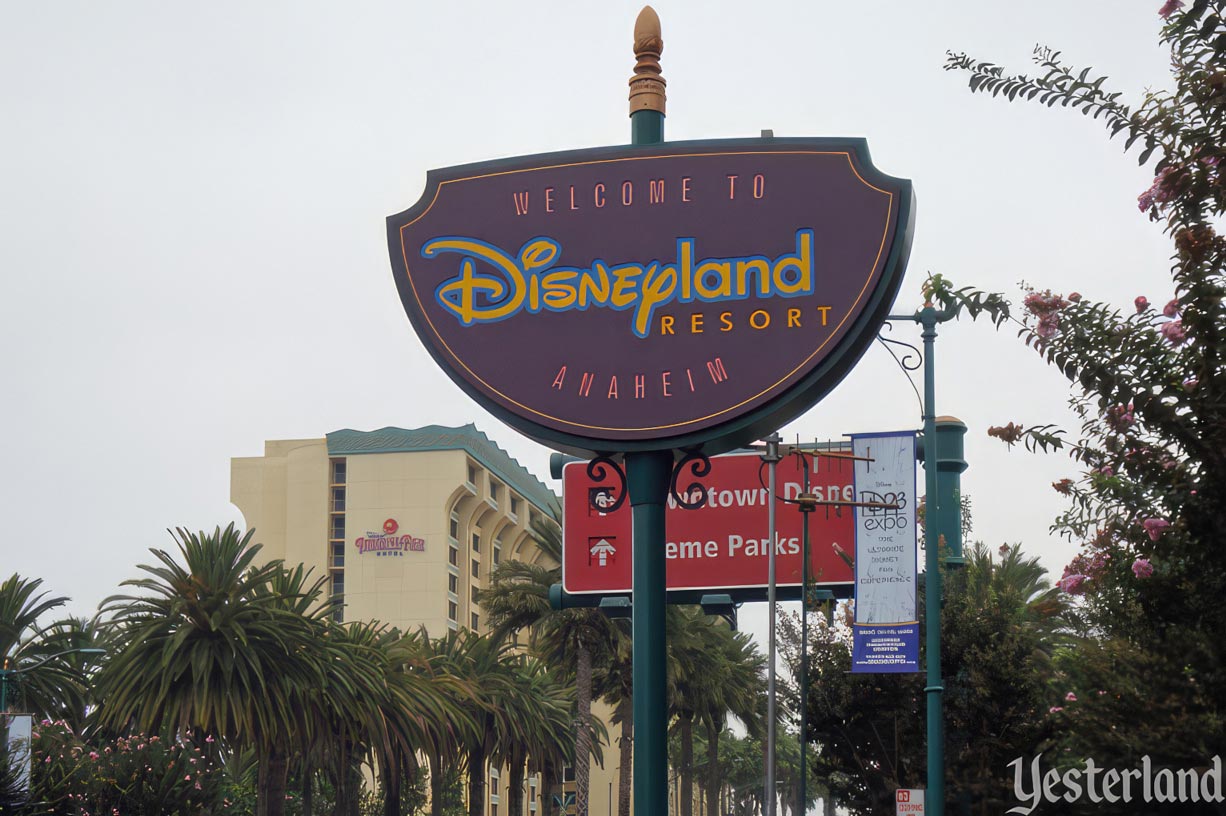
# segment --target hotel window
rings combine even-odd
[[[448,579],[449,592],[453,594],[458,594],[458,576],[454,574],[449,574]]]
[[[499,495],[501,486],[491,478],[489,485],[489,490],[490,498],[496,506],[499,500]]]
[[[471,613],[471,627],[473,631],[477,631],[479,628],[479,618],[478,614],[474,612],[475,613]]]
[[[467,483],[471,486],[475,486],[477,479],[477,469],[473,464],[469,463],[467,467]]]
[[[335,599],[336,603],[331,614],[333,620],[338,623],[343,622],[344,573],[340,571],[332,571],[330,576],[331,580],[331,596]]]
[[[479,533],[473,533],[471,538],[472,546],[472,551],[480,553],[480,537]]]
[[[499,785],[500,777],[497,769],[491,769],[490,782],[490,797],[498,797],[500,794]]]
[[[500,563],[501,553],[501,541],[496,539],[493,546],[492,556],[493,564],[496,565]]]
[[[471,563],[471,574],[473,578],[479,578],[479,574],[480,562],[474,559]]]
[[[344,571],[345,536],[346,484],[347,473],[346,459],[329,459],[329,494],[328,557],[330,586],[330,596],[337,601],[331,613],[332,620],[339,623],[343,621]]]
[[[510,515],[514,516],[518,516],[520,508],[520,500],[516,497],[512,495],[510,498]]]
[[[470,597],[473,604],[479,604],[478,596],[479,592],[479,587],[473,586],[470,591]]]
[[[458,563],[459,553],[458,548],[454,547],[449,547],[449,561],[451,565],[458,567]]]
[[[458,604],[455,602],[448,602],[448,616],[449,620],[453,621],[457,620],[458,614]]]
[[[449,522],[449,536],[454,541],[458,541],[459,535],[459,519],[456,514],[452,513]]]

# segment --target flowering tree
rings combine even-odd
[[[200,747],[189,740],[139,733],[108,739],[83,740],[63,721],[44,720],[33,733],[33,797],[52,813],[76,816],[121,814],[125,816],[155,816],[222,813],[230,804],[220,796],[219,769]]]
[[[1155,181],[1137,197],[1141,217],[1162,223],[1173,242],[1170,291],[1140,295],[1122,310],[1075,293],[1028,290],[1018,317],[1001,296],[955,287],[937,275],[928,281],[926,295],[945,307],[1020,325],[1019,336],[1074,384],[1072,404],[1082,423],[1075,440],[1052,426],[1006,425],[989,431],[1011,445],[1022,441],[1030,450],[1067,450],[1078,472],[1052,486],[1071,501],[1053,527],[1081,547],[1059,583],[1064,592],[1080,597],[1089,641],[1063,668],[1065,678],[1079,677],[1094,688],[1068,689],[1074,695],[1052,715],[1084,712],[1102,727],[1073,729],[1085,750],[1161,753],[1203,759],[1222,749],[1226,692],[1222,633],[1226,631],[1226,567],[1221,542],[1226,520],[1226,242],[1216,229],[1226,208],[1226,182],[1221,165],[1226,114],[1226,4],[1220,0],[1168,0],[1161,8],[1162,42],[1172,50],[1173,91],[1150,93],[1134,108],[1103,88],[1106,78],[1073,69],[1049,48],[1035,49],[1040,76],[1008,75],[1000,66],[951,53],[945,68],[968,74],[972,91],[1072,108],[1106,124],[1111,136],[1123,135],[1125,149],[1137,147],[1141,164],[1154,163]],[[1164,691],[1147,701],[1149,727],[1126,715],[1121,700],[1146,700],[1146,690]]]

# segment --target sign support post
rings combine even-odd
[[[777,804],[775,755],[776,743],[776,675],[775,671],[776,653],[776,560],[778,542],[776,519],[776,481],[777,465],[781,458],[779,451],[780,436],[776,431],[765,439],[766,451],[762,458],[768,469],[768,521],[769,539],[768,572],[768,607],[769,627],[768,642],[767,736],[763,816],[774,816]]]
[[[632,651],[632,710],[634,726],[633,767],[633,800],[638,816],[666,816],[668,803],[667,776],[668,765],[665,606],[666,602],[665,511],[673,464],[671,450],[626,454],[626,473],[633,518]],[[646,5],[636,20],[634,33],[635,73],[630,82],[631,144],[638,145],[662,144],[665,109],[665,83],[660,73],[659,59],[663,48],[660,23],[655,10]]]
[[[930,306],[925,306],[918,315],[921,323],[925,366],[924,381],[924,449],[925,491],[927,499],[925,534],[926,577],[925,590],[926,637],[927,753],[927,770],[928,784],[926,796],[932,816],[944,816],[944,779],[943,686],[941,672],[941,648],[940,619],[942,596],[942,584],[939,566],[939,539],[935,513],[931,513],[937,502],[937,492],[934,348],[937,324],[943,316]]]

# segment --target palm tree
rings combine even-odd
[[[730,714],[740,719],[751,736],[757,737],[763,729],[762,722],[765,712],[765,693],[764,689],[765,659],[757,649],[749,635],[720,626],[710,629],[714,637],[711,645],[712,653],[716,658],[716,669],[708,676],[709,682],[704,685],[703,705],[698,712],[706,730],[708,774],[706,792],[709,816],[715,816],[722,779],[719,770],[719,741]]]
[[[124,582],[145,594],[112,596],[103,603],[102,614],[112,616],[120,649],[104,666],[98,679],[107,700],[98,712],[102,725],[121,728],[130,724],[149,731],[202,729],[236,747],[254,746],[259,763],[257,816],[279,816],[283,811],[288,756],[310,730],[309,703],[324,685],[324,674],[318,656],[318,630],[307,617],[268,586],[283,571],[280,561],[253,567],[261,545],[251,543],[252,532],[241,535],[232,523],[224,530],[196,534],[180,529],[172,533],[182,563],[165,550],[151,550],[160,565],[138,567],[149,576]]]
[[[450,678],[451,684],[441,688],[452,714],[444,718],[428,720],[423,723],[429,748],[427,755],[429,764],[431,816],[443,816],[443,811],[447,782],[450,776],[461,769],[465,758],[465,747],[479,738],[482,712],[476,702],[476,685],[480,680],[474,680],[464,650],[471,633],[449,632],[443,637],[430,639],[424,629],[419,629],[415,640],[416,658],[434,674]]]
[[[634,724],[633,715],[633,659],[632,634],[618,627],[621,636],[616,640],[613,650],[601,668],[596,679],[596,686],[601,697],[614,706],[611,722],[620,726],[619,747],[618,800],[618,816],[630,816],[633,757]],[[672,616],[672,608],[668,607],[665,614]]]
[[[85,672],[91,660],[78,652],[60,653],[91,645],[92,637],[79,622],[68,620],[42,626],[39,621],[52,611],[61,607],[69,600],[65,597],[48,597],[48,593],[39,591],[42,579],[24,579],[15,573],[0,585],[0,659],[7,670],[19,670],[23,665],[29,668],[6,678],[4,682],[5,708],[18,704],[26,711],[41,716],[69,719],[78,725],[86,700]]]
[[[314,696],[315,739],[325,760],[324,768],[335,793],[334,816],[358,816],[362,763],[376,753],[385,758],[390,754],[393,739],[388,720],[395,707],[387,681],[387,650],[396,639],[396,634],[380,624],[361,621],[329,625],[320,645],[324,666],[324,684],[319,695]]]
[[[431,755],[440,739],[440,732],[458,733],[462,731],[462,725],[467,722],[471,732],[476,724],[470,722],[470,687],[458,678],[445,671],[445,663],[434,658],[424,629],[403,636],[392,630],[394,641],[384,647],[385,673],[391,707],[384,712],[390,738],[383,752],[376,752],[385,793],[384,816],[400,816],[400,794],[404,777],[412,778],[417,771],[416,755],[419,751]],[[452,730],[452,724],[460,724],[461,731]]]
[[[523,707],[512,720],[514,731],[503,735],[495,754],[508,767],[507,791],[509,816],[523,816],[523,793],[528,757],[534,757],[540,765],[547,761],[556,765],[565,764],[570,757],[569,746],[573,693],[561,685],[555,675],[548,670],[544,663],[528,655],[512,657],[512,671],[516,682],[523,690]]]
[[[723,668],[719,662],[724,656],[721,642],[727,630],[713,618],[704,614],[699,607],[669,607],[668,629],[669,661],[669,702],[673,728],[679,739],[679,755],[674,763],[678,772],[680,791],[680,816],[693,816],[693,726],[696,717],[710,706],[714,692],[712,681],[721,675]]]
[[[503,561],[494,571],[490,588],[480,593],[479,601],[488,612],[495,637],[502,638],[521,629],[531,628],[534,650],[550,665],[564,667],[574,676],[576,687],[575,758],[576,816],[588,816],[588,795],[591,757],[593,753],[593,726],[591,708],[593,697],[593,665],[607,660],[615,652],[622,633],[602,612],[592,609],[553,610],[548,602],[549,588],[561,580],[562,531],[556,522],[546,517],[539,517],[533,526],[532,533],[538,547],[549,563],[535,564],[512,560]]]

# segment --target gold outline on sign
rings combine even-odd
[[[768,394],[809,364],[830,342],[842,328],[863,298],[881,258],[889,233],[889,224],[894,211],[893,193],[876,187],[861,177],[848,151],[792,150],[772,150],[768,151],[735,151],[637,156],[585,161],[493,172],[440,182],[433,199],[422,213],[400,228],[400,240],[405,270],[420,312],[440,345],[476,382],[505,402],[544,419],[577,429],[623,433],[676,429],[704,422],[735,410]],[[860,182],[871,189],[888,197],[889,201],[879,249],[863,286],[841,321],[821,344],[799,364],[777,381],[750,397],[711,414],[668,425],[637,427],[611,427],[587,425],[547,414],[510,398],[476,374],[450,347],[435,327],[411,276],[403,232],[427,215],[439,198],[444,185],[520,173],[580,166],[659,159],[780,154],[785,155],[843,155],[852,172]]]

